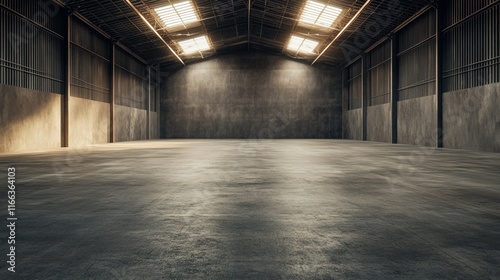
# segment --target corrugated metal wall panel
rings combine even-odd
[[[0,4],[5,6],[17,13],[18,13],[38,24],[62,36],[66,31],[66,27],[64,23],[66,16],[65,10],[51,0],[30,1],[22,0],[24,1],[16,0],[2,0]],[[29,26],[25,31],[32,31]],[[31,2],[28,5],[27,2]]]
[[[90,27],[76,18],[72,17],[71,21],[71,55],[72,59],[71,64],[71,96],[105,102],[110,102],[110,89],[111,85],[110,74],[111,61],[110,56],[111,43],[108,40],[97,33]]]
[[[66,13],[63,9],[49,1],[41,1],[37,4],[29,5],[22,1],[5,0],[0,5],[0,71],[0,83],[43,91],[63,94],[65,90],[66,44],[65,40],[66,30]],[[111,42],[83,22],[73,17],[71,35],[71,96],[106,102],[110,101]],[[124,50],[117,48],[116,59],[116,104],[144,109],[148,107],[148,74],[144,64]],[[156,99],[152,99],[151,108],[156,111]],[[156,86],[152,85],[152,98],[156,95]]]
[[[446,50],[443,55],[443,89],[445,92],[469,88],[494,83],[500,82],[500,7],[500,1],[488,0],[469,1],[459,0],[448,1],[444,16],[444,44]]]
[[[367,72],[368,92],[367,90],[368,98],[368,105],[371,106],[389,103],[390,102],[391,84],[391,40],[387,40],[371,51],[366,55],[368,66]]]
[[[6,6],[0,5],[0,50],[0,83],[42,91],[61,94],[64,93],[64,63],[65,59],[64,42],[63,37],[59,35],[55,32],[34,23],[36,18],[41,18],[33,10],[32,5],[23,5],[17,4],[15,12]],[[55,26],[64,26],[64,22],[60,20],[60,17],[47,17],[45,26]],[[35,14],[35,20],[28,17]],[[11,4],[13,1],[6,1]]]
[[[117,47],[116,50],[115,78],[116,90],[116,104],[131,107],[142,109],[147,109],[148,103],[148,75],[146,66],[124,50]]]
[[[399,86],[398,90],[399,96],[399,100],[406,100],[435,94],[436,64],[436,11],[432,9],[427,12],[416,19],[398,33],[398,42],[399,50],[398,54],[399,68]]]
[[[346,78],[346,83],[348,102],[348,110],[358,109],[362,107],[362,88],[363,84],[362,69],[362,60],[358,58],[358,60],[349,66],[348,66]]]

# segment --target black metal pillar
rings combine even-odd
[[[152,66],[150,65],[149,64],[147,69],[148,79],[148,83],[147,92],[148,90],[147,99],[147,139],[151,139],[151,72]]]
[[[398,51],[396,34],[391,37],[391,123],[392,139],[392,143],[394,144],[398,143],[398,100],[399,100],[398,96],[399,78],[399,65],[397,53]]]
[[[368,86],[367,72],[368,66],[367,59],[367,55],[365,54],[362,58],[362,72],[361,76],[362,80],[362,139],[363,141],[367,141],[367,118],[368,98],[368,90],[367,86]]]
[[[116,44],[117,43],[113,42],[111,47],[110,62],[110,143],[114,143],[115,141],[114,117],[115,93],[116,86],[115,85],[115,62]]]
[[[67,19],[66,49],[66,86],[64,95],[63,99],[62,110],[62,124],[61,147],[69,147],[69,135],[70,123],[69,125],[70,113],[69,115],[70,106],[69,102],[71,93],[71,41],[71,14],[68,14]]]
[[[442,14],[443,1],[439,1],[436,11],[436,133],[436,143],[438,148],[443,148],[443,107],[442,74],[442,54],[443,50],[442,37]]]

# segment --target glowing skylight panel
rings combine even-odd
[[[292,35],[288,45],[288,49],[290,50],[298,53],[313,54],[316,47],[317,47],[318,43],[317,41],[312,40]]]
[[[155,9],[155,11],[166,26],[168,28],[183,26],[186,26],[192,23],[200,21],[198,16],[191,1],[185,1],[179,3]]]
[[[341,13],[342,9],[333,6],[327,5],[314,1],[308,0],[299,20],[300,22],[308,24],[315,26],[319,26],[323,27],[330,28],[335,21]]]
[[[196,38],[182,41],[178,42],[178,43],[182,49],[184,54],[191,54],[211,49],[210,45],[208,41],[207,36],[201,36]]]

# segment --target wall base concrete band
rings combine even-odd
[[[443,125],[444,141],[443,143],[445,148],[466,149],[494,152],[500,152],[500,83],[457,91],[443,93]]]
[[[383,142],[392,143],[391,118],[391,103],[367,107],[367,141]]]
[[[61,148],[63,97],[60,95],[12,86],[0,84],[0,153],[34,151]],[[75,147],[110,142],[110,104],[81,98],[71,97],[69,104],[70,108],[69,129],[69,147]],[[123,106],[115,105],[115,141],[130,141],[147,139],[147,111]],[[158,113],[151,112],[151,139],[159,138]]]
[[[62,96],[58,94],[47,93],[29,89],[0,84],[0,153],[23,151],[52,149],[61,147],[61,116]]]
[[[363,109],[356,109],[352,110],[344,111],[344,120],[343,118],[344,125],[343,127],[344,139],[356,140],[363,141],[363,116],[362,118],[363,113]]]
[[[401,101],[398,102],[398,143],[403,144],[408,144],[421,146],[436,147],[437,139],[436,103],[434,95]]]
[[[158,113],[156,112],[150,112],[150,139],[159,139],[159,126]]]
[[[147,111],[140,109],[117,105],[115,105],[115,142],[132,141],[139,140],[143,140],[147,139]]]
[[[70,97],[70,121],[69,146],[74,147],[94,144],[109,143],[110,141],[110,104],[108,103],[96,101],[73,97]]]
[[[284,86],[275,92],[268,88],[255,84],[253,91],[237,86],[246,81],[250,84],[249,74],[260,75],[248,69],[235,68],[237,58],[229,57],[229,62],[214,60],[207,67],[189,69],[176,77],[182,82],[174,82],[173,87],[167,86],[167,97],[162,104],[167,116],[162,120],[164,136],[174,138],[330,138],[338,136],[340,103],[334,78],[327,78],[327,83],[294,90],[295,83],[293,78],[302,76],[302,80],[313,79],[292,61],[296,68],[286,71],[276,65],[257,78],[264,82],[266,74],[277,80],[275,87]],[[0,85],[0,153],[8,152],[42,150],[61,147],[61,122],[62,96],[8,85]],[[469,89],[443,93],[443,138],[445,148],[477,150],[500,153],[500,83]],[[106,103],[72,97],[70,101],[70,147],[109,142],[110,128],[110,106]],[[434,147],[436,143],[435,95],[398,102],[398,143]],[[146,121],[147,111],[116,105],[115,117],[116,141],[130,141],[147,139]],[[390,104],[367,107],[367,139],[371,141],[390,142],[391,137],[390,116]],[[344,139],[362,140],[362,109],[344,111]],[[216,84],[203,86],[202,80],[193,77],[204,77],[207,82],[215,69],[228,88]],[[158,138],[158,114],[151,112],[151,139]],[[334,96],[321,94],[327,84],[334,89]],[[262,62],[249,68],[254,69],[270,65]],[[213,85],[217,92],[206,92]],[[280,65],[287,65],[290,61],[286,60]],[[171,89],[183,89],[179,92]],[[284,75],[292,75],[288,79]]]
[[[259,52],[249,52],[245,51],[226,55],[185,67],[169,76],[162,87],[161,113],[161,138],[267,138],[341,138],[341,71],[337,69],[321,69],[278,56]]]

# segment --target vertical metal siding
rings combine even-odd
[[[436,67],[435,69],[436,54],[435,42],[436,36],[436,15],[435,10],[432,9],[419,17],[399,32],[398,37],[399,52],[397,53],[399,64],[399,86],[398,90],[399,96],[399,100],[404,100],[426,96],[435,94]]]
[[[28,18],[36,23],[41,25],[46,28],[60,35],[63,35],[66,29],[66,27],[64,23],[66,16],[65,10],[51,0],[30,1],[10,0],[2,0],[0,4]]]
[[[444,40],[445,48],[443,64],[443,89],[445,92],[469,88],[494,83],[500,82],[500,24],[499,20],[500,16],[500,1],[496,0],[479,0],[475,1],[457,0],[447,1],[444,17]]]
[[[118,47],[116,49],[115,79],[116,89],[116,104],[141,109],[147,109],[148,101],[148,76],[147,67],[141,62],[124,50]]]
[[[34,5],[27,5],[22,1],[4,1],[0,6],[0,50],[0,83],[47,92],[63,94],[64,90],[64,37],[60,34],[65,25],[60,12],[51,16],[45,13]]]
[[[110,93],[111,83],[109,74],[111,65],[110,54],[111,43],[83,22],[76,18],[72,17],[71,43],[71,52],[72,56],[71,69],[71,95],[77,97],[105,102],[110,102]]]
[[[381,44],[367,54],[368,70],[367,68],[368,100],[368,105],[371,106],[389,103],[390,102],[391,84],[391,44],[390,40],[387,40]]]
[[[347,67],[346,83],[348,102],[348,110],[358,109],[362,107],[362,87],[363,83],[362,70],[362,61],[363,60],[359,59],[355,62]]]

